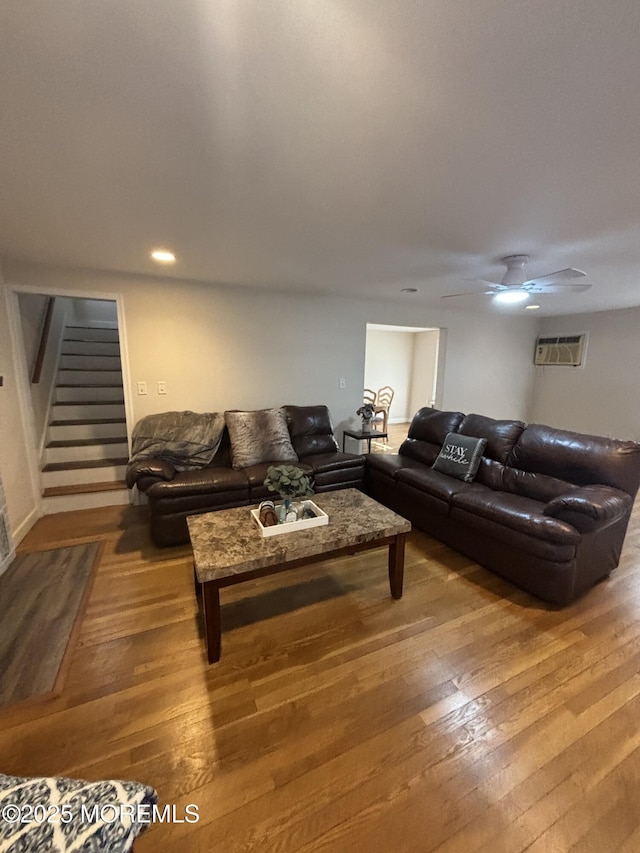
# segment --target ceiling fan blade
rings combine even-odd
[[[475,291],[444,295],[439,298],[449,298],[469,296],[477,296],[490,294],[492,295],[499,291],[495,290],[489,291]]]
[[[500,288],[505,286],[500,282],[496,282],[480,279],[475,279],[464,278],[463,281],[478,283],[491,286],[492,287],[496,287]]]
[[[526,287],[527,292],[541,294],[566,293],[579,293],[587,290],[591,288],[592,284],[549,284],[549,285],[537,287]]]
[[[567,268],[565,269],[556,271],[524,282],[525,285],[532,284],[537,284],[552,283],[574,279],[582,277],[586,277],[586,273],[580,270],[572,268]]]

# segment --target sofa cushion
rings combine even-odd
[[[309,455],[304,457],[304,463],[310,467],[314,473],[325,473],[342,470],[360,468],[364,465],[364,456],[336,451]]]
[[[433,465],[433,469],[465,482],[472,482],[475,477],[487,439],[461,435],[454,433],[448,433],[442,448]]]
[[[476,414],[465,416],[457,431],[463,435],[472,436],[486,439],[486,445],[483,455],[488,458],[504,464],[519,438],[525,428],[525,424],[517,420],[499,420]]]
[[[286,417],[289,431],[294,449],[300,459],[310,455],[326,453],[331,453],[338,450],[338,445],[334,437],[330,414],[328,409],[325,405],[303,406],[286,405],[282,407]]]
[[[524,496],[545,503],[559,496],[564,495],[578,488],[575,484],[546,474],[523,471],[517,468],[505,467],[502,476],[502,484],[499,490]]]
[[[631,497],[635,497],[640,479],[640,445],[632,441],[626,441],[562,430],[538,424],[529,424],[514,447],[508,465],[525,471],[545,474],[580,486],[596,484],[608,485],[626,491]]]
[[[266,462],[261,462],[243,469],[242,473],[247,479],[251,487],[264,484],[269,468],[276,463],[271,460]],[[311,478],[313,472],[310,465],[298,461],[294,464]],[[270,497],[274,498],[274,492],[268,492],[267,486],[265,487]]]
[[[232,464],[234,469],[243,469],[264,462],[298,462],[298,457],[292,445],[284,410],[277,408],[252,411],[225,411],[225,419],[229,432],[232,451]]]
[[[432,465],[440,450],[448,433],[456,432],[465,415],[459,412],[444,412],[428,407],[424,407],[417,412],[411,423],[407,439],[403,442],[399,450],[401,455],[415,459],[427,465]]]
[[[242,472],[247,478],[249,485],[249,495],[252,502],[256,503],[266,498],[274,499],[278,499],[277,495],[264,485],[264,481],[267,477],[268,469],[275,463],[271,462],[264,462],[245,468]],[[313,484],[313,473],[311,467],[305,463],[299,462],[295,462],[296,466],[306,473],[309,477]]]
[[[367,469],[378,471],[392,478],[397,477],[398,473],[403,470],[412,470],[425,471],[424,464],[413,458],[398,454],[372,453],[366,456]]]
[[[468,483],[431,468],[421,466],[416,468],[405,468],[398,471],[396,477],[397,482],[409,485],[426,493],[445,501],[450,501],[454,494],[462,490],[478,488],[477,484]]]
[[[228,468],[211,467],[197,470],[181,472],[168,482],[162,481],[156,482],[147,489],[147,495],[152,496],[174,498],[191,495],[221,492],[244,492],[248,495],[248,480],[244,473]]]
[[[453,494],[451,500],[453,507],[463,509],[477,517],[486,519],[532,537],[545,540],[555,545],[576,546],[580,539],[580,534],[574,527],[560,520],[544,515],[544,504],[522,496],[503,492],[496,492],[486,487],[475,484],[476,488],[459,491]]]

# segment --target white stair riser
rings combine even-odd
[[[119,344],[115,342],[80,341],[67,340],[63,342],[61,354],[79,354],[120,356],[120,351]]]
[[[93,370],[73,370],[59,369],[57,379],[57,384],[77,384],[122,385],[122,372],[119,370],[107,370],[103,371]]]
[[[67,326],[64,335],[64,340],[67,341],[71,340],[76,341],[81,340],[119,342],[119,337],[118,329],[100,328],[75,327]]]
[[[45,448],[43,464],[98,460],[112,458],[121,458],[128,457],[128,446],[126,442],[116,444],[78,445],[79,446]]]
[[[60,369],[69,368],[85,370],[94,370],[98,369],[103,370],[107,369],[121,372],[121,365],[119,356],[100,355],[100,354],[93,355],[86,354],[76,355],[62,354],[60,359],[59,366]]]
[[[75,495],[67,495],[48,497],[43,498],[42,506],[44,515],[55,513],[110,506],[128,505],[129,501],[129,490],[103,491]]]
[[[52,411],[52,420],[66,420],[89,419],[95,420],[104,418],[108,419],[113,418],[125,418],[125,412],[124,405],[120,403],[111,403],[87,405],[80,402],[74,405],[66,405],[54,404]]]
[[[126,471],[125,465],[91,468],[71,469],[59,471],[43,471],[41,475],[43,489],[59,486],[67,486],[81,484],[124,480]]]
[[[103,400],[110,402],[119,401],[124,401],[124,393],[122,388],[106,387],[75,387],[56,388],[55,394],[56,402],[63,402],[67,401],[82,402],[88,400],[98,401]]]
[[[126,441],[126,425],[123,423],[103,423],[92,424],[78,424],[50,425],[48,429],[48,435],[47,442],[52,441],[84,439],[93,439],[117,437],[123,437]]]

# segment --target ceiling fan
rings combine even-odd
[[[484,295],[490,295],[495,297],[498,302],[513,303],[524,301],[534,294],[578,293],[589,289],[593,285],[585,283],[572,283],[572,279],[586,277],[586,273],[578,269],[568,268],[530,279],[527,278],[524,268],[529,260],[529,255],[512,255],[501,259],[507,268],[506,272],[501,282],[495,282],[479,279],[464,279],[470,281],[476,281],[485,285],[489,285],[490,289],[484,291]],[[477,290],[463,293],[449,294],[440,298],[449,298],[474,295],[479,295]]]

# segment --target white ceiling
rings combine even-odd
[[[640,2],[634,0],[204,0],[6,0],[0,4],[0,254],[50,263],[157,275],[148,251],[159,245],[174,248],[179,262],[161,274],[204,281],[398,299],[402,287],[416,287],[415,301],[474,310],[490,305],[488,296],[440,302],[440,295],[468,289],[464,277],[502,278],[501,255],[530,254],[529,274],[537,275],[571,265],[586,270],[594,288],[582,295],[543,297],[541,315],[640,305]]]

